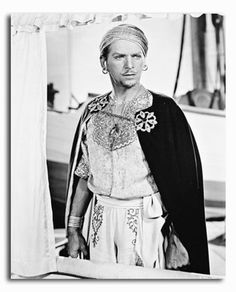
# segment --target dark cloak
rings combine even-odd
[[[199,153],[196,142],[190,127],[182,111],[172,98],[151,92],[153,96],[153,103],[151,107],[147,108],[142,111],[154,112],[158,124],[149,132],[137,131],[140,143],[154,179],[159,189],[163,203],[169,215],[167,220],[172,222],[180,240],[187,250],[190,258],[190,265],[179,269],[181,270],[198,273],[209,274],[209,261],[205,219],[202,167]],[[89,112],[85,111],[80,121],[75,134],[71,155],[68,178],[66,223],[72,199],[68,194],[74,190],[78,182],[78,178],[73,173],[73,165],[77,165],[82,153],[78,146],[79,135],[82,123],[90,116]],[[137,111],[136,115],[140,114]]]

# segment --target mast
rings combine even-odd
[[[191,30],[192,61],[193,83],[193,89],[190,93],[192,102],[197,106],[207,108],[225,109],[225,60],[224,39],[223,20],[223,16],[216,14],[212,14],[211,18],[207,18],[207,14],[203,14],[199,17],[194,17],[190,16]],[[213,25],[214,33],[210,35],[208,29],[208,25]],[[210,57],[209,50],[214,50],[214,63]],[[211,42],[211,46],[209,46],[209,41]],[[211,23],[208,23],[209,19]]]
[[[208,82],[206,72],[207,72],[206,67],[206,41],[205,37],[206,29],[206,18],[205,14],[204,14],[199,17],[192,17],[191,15],[191,33],[192,55],[192,59],[193,67],[192,65],[193,75],[193,81],[194,89],[201,90],[201,89],[208,90]]]

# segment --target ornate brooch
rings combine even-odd
[[[107,95],[104,96],[95,98],[88,106],[88,108],[90,111],[91,112],[97,112],[104,108],[109,102],[109,99]]]
[[[144,132],[146,131],[150,133],[151,131],[155,126],[157,124],[156,117],[154,114],[154,112],[152,112],[144,111],[146,112],[140,111],[139,114],[136,115],[135,122],[136,129],[137,131],[140,130]]]

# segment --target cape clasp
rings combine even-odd
[[[157,124],[156,117],[154,114],[154,112],[142,111],[140,111],[136,116],[135,121],[136,131],[140,130],[144,132],[146,131],[150,133],[151,131],[155,126]]]

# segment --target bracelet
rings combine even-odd
[[[82,229],[84,220],[84,216],[79,217],[73,216],[69,216],[68,225],[68,227],[72,227]]]

